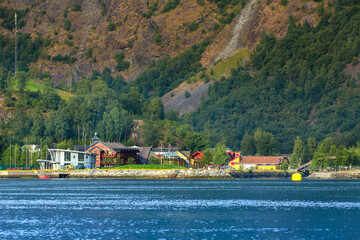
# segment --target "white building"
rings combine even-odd
[[[49,152],[51,157],[51,160],[40,160],[42,159],[36,160],[40,163],[41,169],[52,169],[54,170],[65,169],[67,165],[71,165],[72,168],[75,168],[79,166],[86,168],[95,168],[96,158],[97,154],[86,152],[62,149],[48,149]]]

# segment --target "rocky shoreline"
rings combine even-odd
[[[257,178],[290,178],[293,172],[287,171],[236,171],[214,170],[195,170],[191,169],[187,170],[121,170],[111,169],[105,170],[99,169],[93,170],[81,170],[59,171],[0,171],[0,178],[37,178],[40,176],[49,176],[49,178],[117,178],[140,179],[234,179]],[[307,179],[360,179],[360,170],[355,171],[324,172],[315,172],[308,176]]]
[[[315,172],[308,176],[307,178],[310,179],[360,179],[360,170],[355,170],[357,171],[347,171],[329,172]]]
[[[289,178],[292,173],[290,172],[279,172],[267,171],[257,172],[259,171],[249,172],[216,170],[196,170],[190,169],[188,170],[82,170],[60,171],[0,171],[0,178],[38,178],[38,176],[48,176],[51,178],[127,178],[140,179],[144,178],[155,179],[225,179],[248,178]]]

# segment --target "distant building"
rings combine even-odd
[[[138,147],[140,152],[137,154],[137,158],[141,164],[149,164],[149,158],[151,154],[151,147]]]
[[[68,166],[71,168],[75,168],[79,166],[86,168],[95,168],[96,154],[77,151],[72,150],[60,149],[48,149],[49,153],[50,153],[51,159],[49,160],[38,159],[37,162],[39,162],[41,169],[50,169],[55,170],[64,169]]]
[[[99,168],[103,167],[106,165],[108,166],[115,165],[119,160],[121,164],[127,164],[129,158],[133,158],[137,163],[141,163],[140,160],[137,160],[137,154],[141,152],[138,147],[128,147],[120,143],[114,142],[103,142],[97,139],[92,144],[84,151],[87,152],[96,154],[96,167]]]
[[[161,159],[163,165],[175,165],[187,167],[190,167],[190,151],[181,151],[177,148],[172,148],[168,147],[170,148],[156,148],[152,149],[153,154],[157,156],[157,157]]]
[[[281,163],[282,165],[285,161],[289,164],[288,156],[241,156],[240,154],[240,156],[229,162],[229,167],[230,166],[235,169],[256,169],[271,170],[280,169]]]
[[[196,169],[201,167],[201,162],[203,155],[202,151],[198,151],[196,152],[191,155],[191,158],[190,162],[191,168],[192,168]]]

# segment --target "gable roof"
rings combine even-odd
[[[88,148],[84,151],[90,151],[96,147],[102,150],[104,150],[95,145],[100,144],[101,144],[115,152],[124,152],[122,151],[131,152],[140,152],[139,149],[140,148],[128,147],[120,143],[116,142],[102,142],[100,141],[93,144]]]
[[[116,149],[129,148],[123,144],[116,142],[104,142],[98,141],[107,147],[111,149],[115,149],[114,150]]]
[[[191,155],[191,151],[177,151],[178,155],[182,155],[188,159],[189,159]]]
[[[140,159],[144,159],[147,160],[149,158],[151,150],[151,147],[140,147],[140,151],[139,156]]]
[[[202,151],[198,151],[194,153],[190,156],[194,159],[197,158],[201,159],[202,157]]]
[[[80,151],[84,151],[90,147],[90,145],[73,145],[74,150]]]
[[[270,164],[274,165],[283,163],[285,158],[287,159],[287,157],[281,156],[241,156],[240,164]]]

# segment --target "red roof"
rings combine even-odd
[[[193,154],[192,155],[192,159],[193,159],[197,158],[201,160],[203,155],[201,151],[198,151]]]
[[[274,165],[283,163],[285,158],[287,159],[286,157],[282,156],[241,156],[241,159],[240,164],[269,164]]]

